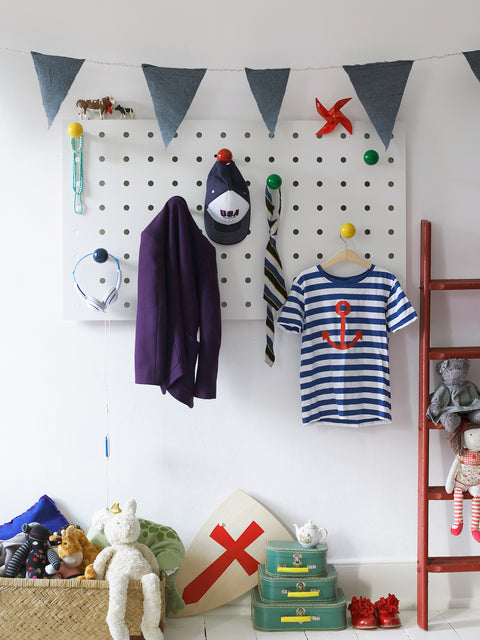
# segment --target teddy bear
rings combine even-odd
[[[109,583],[109,606],[106,621],[113,640],[130,640],[129,631],[125,621],[128,584],[130,580],[141,580],[144,599],[141,630],[145,640],[162,640],[163,634],[160,628],[162,601],[158,563],[153,553],[147,546],[137,542],[140,532],[140,524],[136,516],[136,501],[132,498],[125,503],[123,510],[115,513],[105,509],[95,514],[92,521],[96,530],[103,530],[110,545],[102,550],[95,559],[93,566],[97,579],[106,579]]]
[[[15,552],[6,566],[5,575],[8,578],[14,578],[25,571],[25,578],[40,579],[45,577],[45,569],[48,563],[55,564],[59,561],[55,552],[49,544],[50,530],[42,524],[34,522],[29,524],[25,523],[22,526],[22,531],[25,535],[25,541]]]
[[[93,562],[103,547],[99,545],[92,544],[83,531],[78,527],[71,524],[66,529],[56,533],[49,538],[52,545],[56,546],[60,560],[65,564],[67,568],[75,569],[79,580],[88,579],[95,579],[95,574],[93,568]]]
[[[466,379],[470,366],[469,359],[446,359],[436,365],[437,373],[442,377],[442,382],[433,393],[430,398],[430,404],[426,412],[427,418],[436,424],[441,423],[448,432],[453,433],[461,423],[463,418],[472,423],[480,424],[480,391],[474,383]]]

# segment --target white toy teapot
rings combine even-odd
[[[309,520],[300,529],[296,524],[292,524],[295,528],[297,539],[301,545],[307,548],[315,547],[327,538],[328,532],[325,528],[320,528],[311,521],[313,520]]]

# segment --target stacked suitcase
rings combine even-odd
[[[258,586],[252,590],[252,621],[255,629],[266,631],[291,630],[299,629],[338,630],[346,628],[346,601],[342,590],[337,587],[337,574],[334,566],[327,563],[327,544],[322,543],[313,548],[305,548],[298,542],[266,541],[266,563],[258,568]]]

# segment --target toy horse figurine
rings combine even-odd
[[[454,523],[451,528],[452,535],[459,535],[463,528],[463,493],[468,491],[472,496],[471,532],[474,539],[480,543],[480,533],[479,529],[480,517],[480,425],[467,422],[459,426],[449,438],[452,448],[456,455],[445,484],[446,491],[454,494]]]

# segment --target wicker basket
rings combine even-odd
[[[105,620],[107,615],[109,600],[109,585],[107,581],[93,580],[43,580],[0,578],[0,636],[2,640],[82,640],[112,640]],[[126,621],[131,637],[142,637],[140,626],[143,613],[143,596],[141,582],[130,582],[127,602]],[[161,628],[163,629],[165,617],[165,573],[161,580],[162,602]]]

